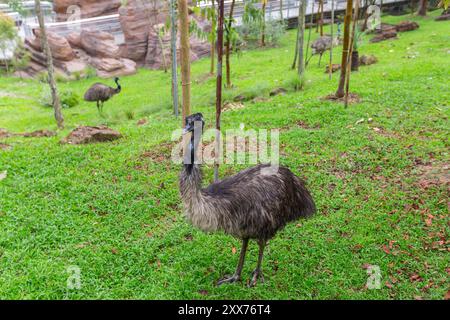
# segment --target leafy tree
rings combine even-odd
[[[8,52],[17,40],[18,36],[14,21],[9,17],[5,15],[0,12],[0,51],[4,57],[4,61],[7,73],[9,73],[9,63],[7,57]]]

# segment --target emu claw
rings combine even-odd
[[[241,280],[239,276],[235,275],[231,276],[226,276],[222,279],[221,279],[217,282],[217,286],[219,286],[226,283],[233,283],[237,282]]]
[[[252,278],[248,286],[249,287],[255,287],[258,282],[259,279],[261,283],[264,283],[265,280],[263,274],[261,270],[260,270],[257,269],[252,272]]]

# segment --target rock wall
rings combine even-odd
[[[77,6],[81,9],[81,18],[89,18],[104,15],[116,14],[118,10],[121,5],[121,0],[54,0],[54,9],[57,14],[57,21],[65,21],[75,12],[67,9],[74,5]]]

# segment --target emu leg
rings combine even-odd
[[[249,239],[243,239],[243,241],[239,260],[237,268],[234,275],[232,276],[226,276],[222,279],[217,282],[218,287],[219,286],[225,283],[233,283],[241,280],[241,275],[245,259],[245,257],[248,246]]]
[[[97,108],[99,113],[101,113],[100,108],[100,102],[99,101],[95,102],[97,103]]]
[[[318,64],[320,68],[321,63],[321,60],[323,53],[321,53],[319,57],[319,64]]]
[[[249,287],[254,287],[257,283],[259,279],[263,282],[264,282],[264,278],[261,267],[263,258],[264,250],[266,245],[265,241],[260,240],[259,242],[258,240],[259,248],[259,253],[257,266],[255,270],[253,271],[252,275],[252,279],[250,282]]]

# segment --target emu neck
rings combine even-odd
[[[194,134],[192,134],[187,146],[184,158],[184,163],[183,176],[187,182],[186,187],[190,192],[196,192],[200,191],[201,187],[202,178],[202,174],[200,166],[196,162],[196,152],[199,142],[195,142]]]
[[[115,82],[117,86],[116,90],[115,88],[115,93],[120,93],[121,91],[121,86],[118,81],[117,79]]]

